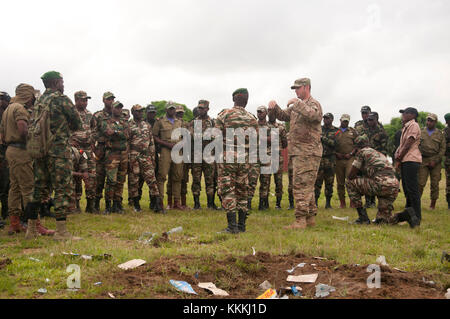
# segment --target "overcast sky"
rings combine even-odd
[[[0,89],[13,95],[18,83],[28,83],[44,92],[40,76],[47,71],[56,70],[63,73],[66,93],[72,100],[74,91],[85,90],[92,97],[87,108],[95,112],[103,107],[101,99],[103,92],[110,91],[128,108],[137,103],[144,105],[156,100],[173,100],[185,104],[192,109],[201,98],[211,101],[210,115],[215,117],[219,111],[232,106],[231,94],[236,88],[247,87],[250,94],[248,110],[256,114],[256,108],[274,99],[283,107],[294,94],[290,87],[296,78],[309,77],[312,82],[312,96],[320,102],[325,112],[333,112],[336,126],[342,113],[351,114],[351,124],[360,119],[360,107],[367,104],[380,113],[381,122],[385,123],[398,114],[400,107],[411,106],[436,113],[442,122],[444,113],[450,112],[450,0],[415,1],[294,1],[213,0],[145,1],[14,1],[2,1],[0,24],[2,32],[0,63]]]

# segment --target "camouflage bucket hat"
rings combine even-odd
[[[367,136],[368,135],[363,134],[355,138],[355,142],[356,146],[361,147],[363,147],[369,145],[369,140]]]

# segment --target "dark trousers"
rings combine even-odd
[[[419,221],[421,221],[421,197],[419,189],[418,178],[418,174],[420,163],[414,162],[401,162],[401,167],[402,185],[406,199],[406,204],[405,208],[412,207],[414,210]]]

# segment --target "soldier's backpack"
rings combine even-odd
[[[38,103],[35,108],[30,126],[28,127],[27,144],[27,151],[33,159],[40,159],[48,155],[49,149],[55,137],[50,129],[50,114],[49,103],[44,104]]]

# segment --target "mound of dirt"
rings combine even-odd
[[[309,257],[302,254],[290,255],[274,255],[259,252],[255,255],[240,257],[229,256],[220,261],[210,257],[204,257],[180,256],[160,259],[132,270],[114,272],[111,278],[98,278],[104,282],[111,281],[124,287],[119,291],[113,292],[115,296],[130,298],[139,297],[140,292],[153,292],[151,298],[224,298],[215,296],[196,285],[202,282],[213,282],[219,288],[228,292],[230,296],[226,298],[254,299],[265,291],[258,286],[266,280],[279,292],[281,288],[294,285],[302,288],[302,297],[295,297],[289,294],[289,298],[315,298],[316,286],[320,283],[332,286],[337,289],[325,298],[344,298],[348,299],[375,298],[444,298],[444,289],[431,282],[429,277],[419,272],[404,272],[385,266],[381,266],[381,287],[369,289],[367,285],[367,279],[372,274],[367,271],[368,265],[339,265],[336,261],[315,257]],[[189,282],[199,295],[190,295],[179,292],[169,284],[170,279]],[[288,275],[304,275],[306,274],[318,274],[317,282],[313,283],[297,283],[287,282]],[[305,263],[304,267],[296,268],[291,274],[286,271],[301,263]]]

